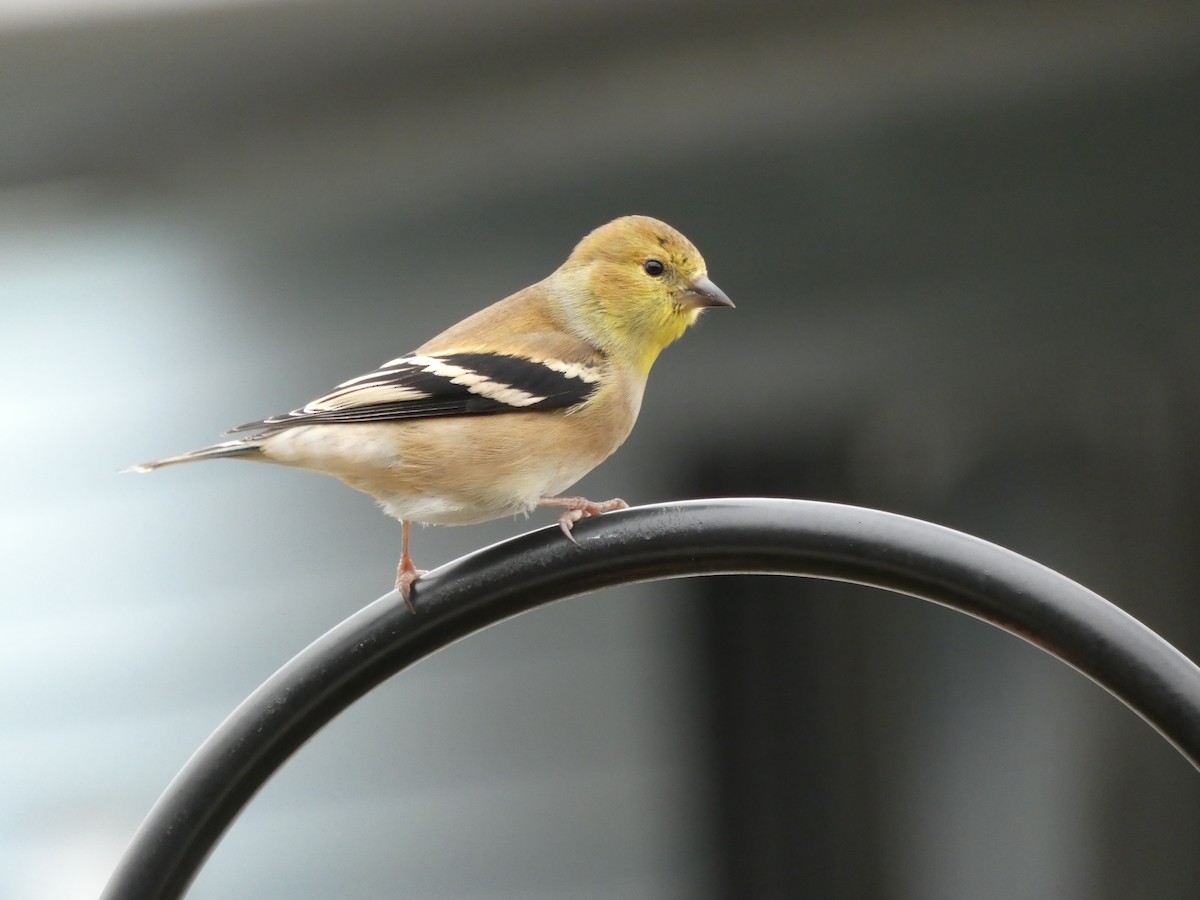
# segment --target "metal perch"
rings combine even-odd
[[[937,525],[874,510],[818,502],[772,499],[721,499],[640,507],[581,522],[575,532],[581,547],[564,540],[558,527],[548,527],[489,547],[430,572],[414,586],[415,615],[394,591],[365,607],[315,641],[275,673],[225,720],[186,764],[147,816],[109,881],[101,900],[165,900],[182,896],[225,830],[271,775],[318,730],[377,684],[456,640],[509,617],[573,595],[630,582],[710,574],[787,574],[858,583],[925,599],[983,619],[1039,647],[1082,672],[1127,704],[1200,768],[1200,668],[1128,614],[1064,576],[998,546]]]

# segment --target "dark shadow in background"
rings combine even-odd
[[[1057,896],[1189,898],[1200,875],[1200,807],[1194,773],[1166,759],[1142,721],[1064,667],[1048,667],[1006,637],[996,640],[975,623],[888,601],[863,588],[779,579],[713,578],[693,583],[704,609],[697,647],[698,695],[707,700],[708,757],[715,797],[714,836],[721,898],[871,898],[953,895],[955,887],[974,897]],[[997,446],[939,502],[924,504],[934,520],[968,528],[1008,546],[1038,547],[1042,559],[1060,558],[1066,572],[1102,571],[1090,549],[1111,542],[1118,558],[1141,559],[1163,535],[1137,527],[1156,511],[1132,509],[1146,459],[1115,469],[1105,449],[1063,445],[1061,435],[1044,434],[1033,448]],[[716,494],[784,495],[862,503],[845,461],[852,453],[845,442],[803,445],[785,456],[766,452],[750,467],[737,456],[709,455],[696,466],[695,481]],[[1193,563],[1181,556],[1176,572],[1150,572],[1128,597],[1150,609],[1187,600],[1155,594],[1156,581],[1185,577]],[[932,851],[951,876],[925,868],[931,835],[942,840]],[[1157,524],[1197,538],[1186,519]],[[1063,881],[1045,884],[1046,855]],[[1195,647],[1200,630],[1174,636]],[[1116,523],[1106,518],[1120,508],[1128,515]],[[1200,509],[1193,487],[1186,506]]]
[[[827,410],[787,401],[812,385],[773,386],[747,363],[738,382],[748,404],[778,403],[774,427],[747,434],[736,427],[678,455],[693,459],[677,494],[794,496],[876,506],[961,528],[1035,558],[1093,588],[1150,624],[1195,658],[1200,650],[1200,612],[1195,601],[1200,518],[1196,368],[1178,338],[1195,344],[1198,266],[1200,118],[1184,114],[1200,94],[1200,72],[1193,68],[1154,79],[899,127],[856,145],[834,178],[862,166],[862,193],[842,192],[843,207],[789,255],[777,245],[784,283],[846,301],[842,353],[863,360],[857,387],[831,378]],[[1200,881],[1200,787],[1188,767],[1173,764],[1141,722],[1068,670],[1058,671],[970,622],[880,600],[871,592],[847,586],[723,578],[694,583],[705,613],[698,644],[698,694],[708,701],[709,764],[716,790],[715,843],[721,898],[1057,897],[1190,899]],[[914,328],[924,333],[926,355],[897,367],[880,335],[894,329],[898,343]],[[792,161],[813,202],[821,200],[821,150]],[[759,198],[765,218],[805,199],[798,190]],[[903,308],[852,306],[871,294],[913,299]],[[874,370],[853,329],[865,323],[879,361]],[[803,330],[796,331],[796,370],[805,371]]]

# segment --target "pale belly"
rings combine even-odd
[[[490,489],[485,483],[467,492],[444,492],[436,495],[401,492],[373,494],[387,515],[401,520],[436,525],[467,525],[530,512],[536,507],[540,498],[557,496],[577,482],[596,465],[595,463],[557,468],[553,471],[540,470],[524,479],[508,479]]]
[[[374,497],[388,515],[405,521],[439,525],[466,525],[531,511],[541,498],[559,495],[600,463],[624,441],[636,416],[636,406],[613,427],[614,423],[589,421],[586,416],[568,417],[527,414],[496,416],[484,421],[468,418],[415,420],[397,425],[333,425],[296,427],[264,440],[263,452],[272,462],[329,474]]]

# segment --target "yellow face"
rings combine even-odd
[[[627,351],[639,367],[647,371],[663,348],[683,334],[705,307],[732,305],[727,296],[708,279],[704,259],[692,243],[678,231],[659,220],[642,216],[627,216],[592,231],[576,248],[564,267],[586,267],[592,316],[602,336]]]

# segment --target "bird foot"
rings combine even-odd
[[[624,500],[617,498],[601,502],[594,502],[582,497],[552,497],[539,500],[538,506],[558,506],[567,508],[558,518],[558,523],[565,536],[574,543],[579,544],[572,533],[575,523],[584,518],[596,516],[611,511],[630,508]]]
[[[395,587],[402,597],[411,612],[415,614],[416,609],[411,598],[412,586],[420,577],[426,574],[428,570],[417,570],[410,559],[402,559],[398,568]]]

